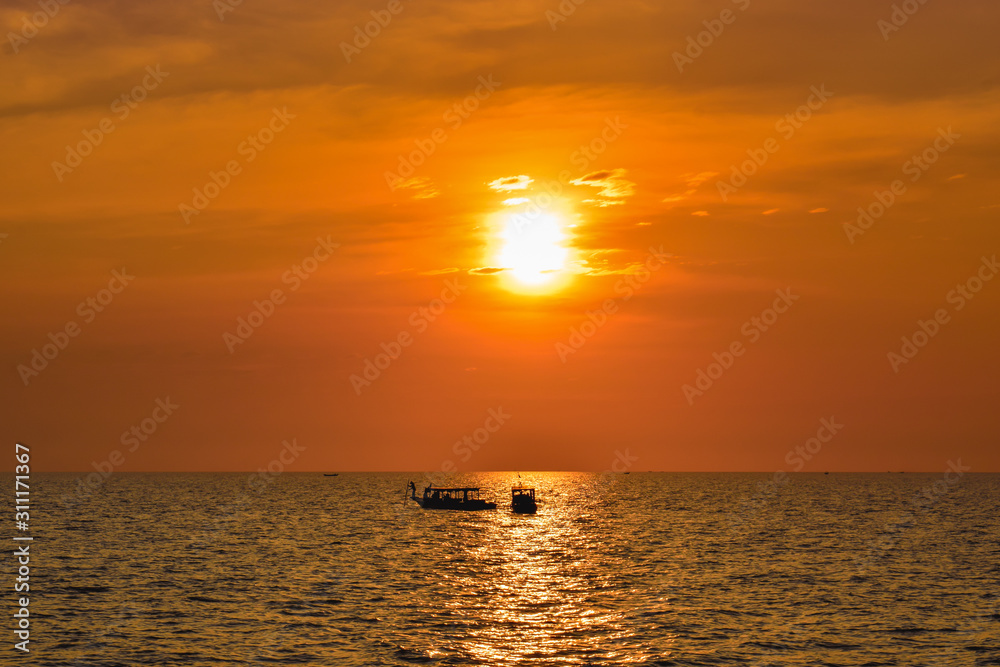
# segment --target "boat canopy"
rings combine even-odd
[[[481,487],[437,487],[429,486],[424,489],[430,491],[475,491],[477,492],[481,490]]]

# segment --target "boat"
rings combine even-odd
[[[481,510],[492,510],[497,508],[497,503],[484,500],[480,497],[481,487],[436,487],[429,485],[424,489],[422,497],[417,497],[415,484],[410,480],[408,487],[411,491],[411,499],[425,509],[440,509],[474,511]]]
[[[535,499],[535,489],[526,487],[512,487],[512,512],[519,513],[534,514],[537,510],[537,505]]]
[[[324,473],[324,476],[337,476],[340,474],[338,473]]]

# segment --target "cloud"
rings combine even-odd
[[[691,215],[703,217],[708,216],[709,216],[709,212],[702,210],[698,210],[700,211],[694,211]]]
[[[810,210],[809,213],[814,214],[828,212],[826,211],[830,210],[824,207],[821,207]]]
[[[626,170],[622,168],[617,169],[597,171],[570,181],[573,184],[600,188],[598,195],[602,197],[614,199],[627,197],[634,194],[635,183],[624,178]],[[604,200],[587,200],[588,202],[603,206],[618,202],[612,202],[602,203]]]
[[[774,208],[762,212],[763,215],[770,215],[779,211],[781,209],[775,208]]]
[[[576,261],[568,270],[581,275],[594,276],[629,275],[646,272],[648,268],[644,262],[632,260],[630,251],[622,248],[605,248],[595,250],[589,253],[586,259]]]
[[[514,206],[529,202],[530,200],[529,198],[521,197],[511,198],[502,201],[503,204],[509,206]]]
[[[467,272],[472,275],[492,275],[503,271],[508,269],[501,267],[481,267],[477,268],[471,269]]]
[[[694,188],[700,185],[709,179],[719,174],[717,172],[707,171],[705,172],[701,172],[697,174],[685,174],[680,177],[686,180],[685,181],[689,187]]]
[[[664,197],[661,201],[664,203],[674,204],[688,198],[696,193],[698,187],[711,178],[718,175],[718,172],[710,171],[682,174],[680,178],[685,182],[688,188],[683,194],[675,194]]]
[[[676,203],[685,199],[692,195],[697,191],[694,189],[690,189],[681,194],[677,195],[673,195],[663,198],[661,201],[665,203]]]
[[[528,185],[533,182],[533,179],[526,175],[520,175],[499,178],[487,184],[492,189],[501,192],[508,192],[516,190],[523,190],[527,189]]]
[[[428,199],[436,197],[440,194],[429,177],[413,177],[397,185],[395,189],[411,189],[415,191],[413,195],[413,199]]]
[[[450,268],[437,269],[419,272],[418,271],[418,275],[436,275],[447,274],[457,272],[461,269],[454,267],[448,267]]]

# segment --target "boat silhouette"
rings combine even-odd
[[[415,484],[410,480],[408,487],[411,491],[410,498],[424,509],[439,509],[472,511],[496,509],[497,504],[480,498],[481,487],[436,487],[429,485],[424,489],[422,497],[417,497]]]
[[[537,510],[537,505],[535,499],[535,492],[534,488],[522,487],[512,487],[512,500],[511,507],[513,512],[525,514],[534,514]]]

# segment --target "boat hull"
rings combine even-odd
[[[494,510],[498,507],[496,503],[479,500],[461,501],[446,499],[428,499],[414,498],[415,502],[423,508],[428,509],[471,511]]]
[[[512,510],[514,513],[527,514],[535,514],[537,511],[537,506],[534,500],[528,499],[521,500],[516,498],[512,504]]]

